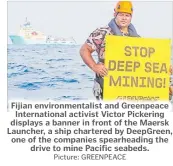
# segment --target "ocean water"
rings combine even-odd
[[[17,99],[42,100],[49,100],[47,99],[56,100],[89,100],[95,99],[92,92],[93,80],[95,76],[93,72],[84,64],[79,54],[80,46],[46,45],[13,45],[9,44],[8,47],[8,100]],[[94,59],[97,60],[97,56],[93,55]]]
[[[83,100],[94,99],[92,92],[94,74],[83,62],[79,54],[80,46],[46,45],[8,45],[8,100],[14,99],[45,100],[51,99],[52,100]]]

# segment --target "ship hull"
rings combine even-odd
[[[13,35],[11,35],[9,36],[13,44],[46,44],[45,40],[35,40],[25,39],[21,36]]]
[[[20,36],[12,35],[9,36],[13,44],[26,44],[24,38]]]
[[[37,40],[29,39],[25,39],[21,36],[13,35],[11,35],[9,36],[13,44],[18,44],[16,45],[21,44],[51,44],[66,45],[77,45],[73,43],[68,43],[57,41],[51,41],[47,42],[46,40]]]

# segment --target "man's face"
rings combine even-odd
[[[131,14],[127,13],[118,13],[116,17],[116,22],[118,25],[119,26],[123,28],[126,27],[128,27],[131,22],[132,17]]]

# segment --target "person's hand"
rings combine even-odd
[[[169,89],[169,95],[173,95],[173,86],[170,86]],[[171,76],[173,73],[173,68],[171,64],[170,66],[170,70],[169,71]],[[170,77],[170,79],[170,84],[172,81]]]
[[[108,74],[108,70],[104,65],[103,63],[97,63],[99,64],[95,64],[93,67],[93,71],[99,76],[103,77],[107,75]]]
[[[173,95],[173,86],[170,86],[169,89],[169,95]]]
[[[172,76],[173,73],[173,68],[171,64],[170,67],[169,71]]]

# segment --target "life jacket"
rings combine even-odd
[[[123,36],[123,35],[115,21],[115,18],[113,18],[108,24],[108,25],[111,29],[113,33],[113,35],[119,36]],[[134,26],[132,26],[134,25],[130,23],[130,25],[128,27],[129,37],[140,37],[137,33],[137,32]],[[103,78],[99,76],[96,74],[96,76],[95,81],[99,83],[102,89],[103,89]],[[101,59],[99,56],[99,62],[104,63],[104,59]]]

